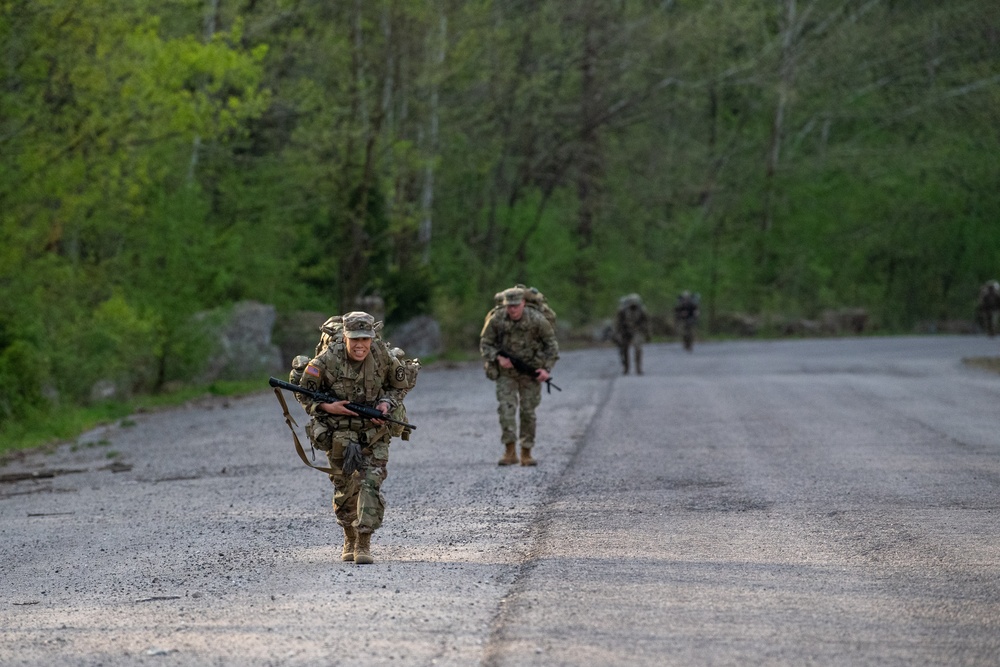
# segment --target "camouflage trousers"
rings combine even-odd
[[[332,439],[332,447],[327,453],[330,467],[335,472],[329,476],[334,486],[333,506],[339,525],[352,526],[362,533],[372,533],[381,526],[386,504],[380,488],[386,478],[389,448],[389,436],[384,436],[369,444],[364,434],[352,431],[334,431]],[[346,446],[352,441],[360,444],[363,460],[359,470],[350,475],[345,474],[343,470]]]
[[[693,347],[695,328],[695,320],[691,318],[685,318],[680,322],[681,334],[684,350],[691,351]]]
[[[502,444],[516,444],[519,438],[521,447],[529,449],[534,446],[536,427],[535,411],[541,401],[541,386],[537,381],[526,375],[513,375],[502,371],[496,381],[496,395],[498,402],[498,412],[502,435]],[[517,425],[518,408],[520,412],[520,429]]]
[[[989,336],[995,336],[1000,326],[998,326],[998,320],[1000,320],[1000,308],[993,308],[980,306],[977,313],[979,323]]]
[[[637,336],[633,338],[628,338],[623,342],[619,344],[619,357],[625,373],[628,373],[630,366],[630,348],[632,349],[635,361],[635,368],[638,373],[642,374],[642,352],[643,336]]]

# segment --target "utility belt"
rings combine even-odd
[[[339,438],[358,441],[362,446],[367,446],[377,441],[389,433],[386,425],[379,426],[372,423],[371,420],[358,417],[342,416],[331,417],[318,417],[317,421],[329,432],[332,438]]]
[[[332,419],[317,417],[311,420],[305,429],[311,443],[322,451],[329,451],[333,445],[333,438],[350,439],[350,434],[355,434],[359,444],[363,447],[368,446],[373,440],[377,442],[383,435],[388,434],[388,428],[381,434],[379,428],[370,424],[365,428],[362,418],[345,416]],[[340,474],[347,471],[346,466],[341,470],[314,465],[306,455],[295,429],[296,424],[289,411],[280,389],[275,387],[274,392],[281,406],[286,423],[291,431],[296,451],[303,463],[307,466],[329,475]]]
[[[372,425],[369,421],[359,417],[339,416],[335,418],[325,417],[319,417],[331,431],[350,431],[364,435],[366,431],[370,429]]]

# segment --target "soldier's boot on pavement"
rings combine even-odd
[[[356,529],[352,526],[343,526],[344,534],[344,543],[342,549],[341,560],[347,562],[353,562],[355,554],[355,546],[358,535]]]
[[[370,547],[371,533],[365,532],[359,532],[355,543],[354,554],[354,560],[355,564],[373,564],[374,560],[370,552]]]
[[[643,375],[642,364],[642,349],[635,349],[635,367],[637,375]]]
[[[515,443],[508,443],[504,445],[506,449],[504,456],[498,461],[498,465],[503,466],[515,465],[518,461],[515,448]]]
[[[531,457],[531,448],[521,447],[521,455],[520,462],[522,466],[536,466],[538,461]]]
[[[622,356],[623,374],[626,375],[629,373],[629,363],[628,352],[626,351]]]

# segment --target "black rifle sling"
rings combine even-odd
[[[300,458],[304,464],[311,468],[327,474],[335,474],[336,471],[332,469],[313,465],[308,459],[301,444],[294,427],[297,425],[289,412],[287,405],[280,389],[274,386],[273,390],[282,408],[286,423],[292,432],[295,448]]]

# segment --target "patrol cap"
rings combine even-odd
[[[524,302],[524,289],[518,287],[514,287],[503,291],[503,305],[505,306],[518,305]]]
[[[375,334],[374,329],[374,317],[367,313],[360,311],[352,311],[343,316],[344,337],[349,338],[374,338]]]

